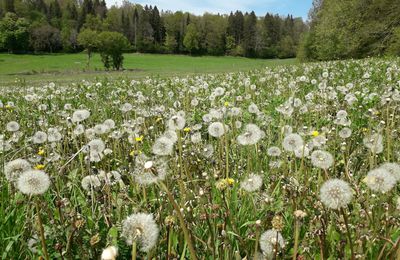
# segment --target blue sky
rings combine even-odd
[[[307,18],[308,11],[311,6],[312,0],[136,0],[138,1],[131,1],[143,5],[156,5],[159,9],[175,11],[181,10],[190,12],[196,14],[202,14],[207,11],[213,13],[228,13],[231,11],[240,10],[245,12],[254,10],[258,16],[263,16],[268,12],[277,13],[281,15],[293,14],[296,17],[300,17]],[[121,2],[121,0],[107,0],[108,6]]]

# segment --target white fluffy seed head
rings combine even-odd
[[[165,138],[164,136],[157,138],[152,147],[152,152],[156,155],[164,156],[172,154],[174,142],[166,137]]]
[[[158,238],[159,233],[159,229],[154,219],[152,214],[141,213],[137,213],[129,216],[123,221],[122,226],[122,231],[121,235],[126,241],[127,245],[132,245],[135,240],[139,247],[141,252],[148,252],[156,245]]]
[[[20,129],[20,125],[16,122],[14,121],[10,121],[12,122],[7,123],[6,128],[7,131],[11,132],[15,132],[19,130]]]
[[[260,189],[263,183],[262,177],[259,175],[254,174],[250,174],[247,178],[242,181],[241,180],[240,186],[242,189],[248,192],[252,192],[256,191]]]
[[[45,193],[48,189],[50,185],[50,179],[48,175],[44,172],[39,170],[28,170],[20,175],[17,181],[17,188],[23,193],[29,195],[39,195]]]
[[[238,143],[242,145],[253,145],[257,143],[261,138],[262,137],[262,133],[260,129],[257,125],[253,124],[248,124],[245,128],[245,132],[238,136],[237,139]]]
[[[394,163],[386,162],[379,167],[382,168],[386,170],[391,173],[396,180],[396,181],[400,181],[400,164],[398,163]]]
[[[7,163],[6,163],[4,168],[5,176],[8,181],[15,182],[22,173],[32,168],[31,167],[30,163],[26,160],[22,159],[16,159]]]
[[[83,121],[87,119],[88,117],[89,119],[90,113],[88,110],[84,109],[80,110],[77,110],[73,113],[72,118],[72,122],[78,123]]]
[[[81,184],[82,188],[87,191],[90,191],[97,188],[101,186],[101,183],[99,177],[95,175],[90,175],[86,176],[82,179]]]
[[[167,124],[168,128],[172,130],[180,130],[184,128],[185,126],[185,118],[181,117],[183,116],[175,115],[177,116],[172,116],[169,120]]]
[[[269,230],[268,230],[262,234],[259,241],[260,247],[264,255],[268,257],[268,258],[272,256],[274,252],[274,250],[278,245],[278,250],[284,248],[285,246],[285,242],[280,232],[276,230],[272,229],[271,229]]]
[[[385,193],[389,191],[395,186],[397,181],[393,175],[387,170],[384,168],[378,168],[370,171],[367,175],[363,180],[372,191],[378,192]]]
[[[219,122],[214,122],[210,124],[208,128],[208,132],[211,136],[216,137],[220,137],[225,134],[225,133],[227,130],[227,126],[224,126],[223,123]]]
[[[323,204],[327,207],[333,209],[338,209],[344,207],[352,201],[353,195],[352,190],[349,184],[343,180],[337,179],[332,179],[325,182],[322,186],[320,190],[320,198]]]
[[[291,152],[293,152],[300,147],[303,147],[304,143],[302,137],[298,134],[288,134],[284,139],[282,145],[285,150]]]
[[[41,131],[37,131],[34,135],[32,139],[33,141],[33,143],[37,144],[41,144],[47,141],[47,134],[45,132]]]
[[[329,152],[320,150],[315,150],[317,151],[312,152],[311,157],[311,161],[314,166],[318,168],[325,169],[326,169],[330,168],[333,164],[334,163],[334,159],[332,155]]]

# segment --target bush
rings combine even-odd
[[[114,32],[105,31],[98,35],[98,49],[102,58],[102,61],[106,69],[110,69],[112,67],[116,70],[122,69],[123,64],[123,55],[122,55],[124,51],[129,50],[130,46],[128,39],[120,33]]]

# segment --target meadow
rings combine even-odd
[[[400,259],[400,201],[399,192],[400,170],[400,59],[364,59],[266,67],[260,60],[259,68],[248,71],[139,79],[77,80],[72,84],[48,83],[33,87],[28,81],[18,87],[3,87],[0,96],[1,121],[0,150],[5,172],[1,174],[0,237],[0,257],[4,259],[157,259]],[[195,68],[203,72],[214,69],[205,62]],[[228,58],[224,64],[211,63],[223,69],[232,66]],[[192,69],[177,61],[184,72]],[[131,65],[126,57],[126,68]]]
[[[56,82],[60,83],[69,82],[79,82],[80,80],[110,79],[128,78],[129,79],[139,79],[148,76],[182,76],[190,74],[209,73],[218,73],[240,71],[255,69],[259,69],[268,66],[272,66],[297,63],[295,59],[278,60],[252,59],[240,57],[227,57],[223,56],[219,57],[211,56],[194,57],[182,55],[140,54],[134,53],[124,54],[124,71],[105,71],[99,54],[95,53],[91,59],[89,67],[87,67],[87,53],[63,54],[28,55],[0,54],[0,55],[0,85],[11,85],[22,81],[29,82],[29,84],[40,84],[44,82]]]

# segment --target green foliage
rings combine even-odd
[[[62,48],[62,43],[61,39],[60,30],[48,24],[39,24],[31,29],[30,38],[30,43],[35,52],[51,52],[56,51]]]
[[[398,27],[394,30],[393,35],[391,38],[391,42],[389,44],[387,51],[387,53],[391,55],[400,56],[400,27]]]
[[[4,49],[10,52],[18,52],[23,51],[27,49],[29,45],[29,25],[25,18],[19,18],[13,13],[6,13],[5,17],[0,21],[0,49]]]
[[[189,24],[187,28],[186,34],[184,38],[183,45],[184,43],[185,48],[187,48],[191,54],[192,54],[198,50],[199,48],[199,37],[197,29],[195,25],[193,24]]]
[[[123,64],[123,52],[130,48],[129,42],[125,36],[117,32],[112,32],[106,31],[98,34],[98,49],[101,55],[103,63],[106,69],[110,69],[111,67],[116,70],[121,69]]]
[[[58,51],[69,52],[78,52],[82,50],[77,43],[77,35],[84,30],[89,29],[93,31],[110,31],[122,33],[132,46],[132,50],[144,53],[195,53],[199,55],[230,55],[269,58],[286,57],[294,57],[301,34],[306,31],[306,27],[302,19],[289,16],[285,18],[278,15],[267,14],[265,19],[258,18],[254,12],[244,13],[237,11],[228,16],[217,14],[206,13],[200,16],[181,11],[173,12],[160,12],[157,6],[153,6],[134,4],[127,1],[121,6],[106,7],[105,0],[65,0],[36,0],[32,1],[10,0],[2,0],[6,6],[5,10],[0,10],[0,19],[4,20],[5,11],[15,13],[17,19],[23,18],[28,24],[28,44],[23,40],[17,51],[30,52],[54,52]],[[196,38],[192,34],[187,37],[189,23],[196,27]],[[288,36],[293,39],[293,43],[289,45],[287,40],[280,41]],[[188,42],[191,48],[187,48],[184,42],[186,36]],[[5,48],[3,43],[3,50],[13,51]],[[18,46],[13,44],[8,46]]]
[[[363,0],[351,0],[329,1],[314,0],[314,8],[310,11],[311,25],[311,31],[309,35],[303,38],[300,54],[302,59],[309,60],[328,60],[348,58],[360,58],[388,53],[393,53],[392,49],[396,44],[396,29],[400,24],[400,6],[398,1],[386,0],[367,1]]]
[[[89,67],[90,63],[91,56],[93,51],[98,47],[99,43],[98,32],[90,29],[84,29],[84,30],[80,32],[77,38],[77,41],[79,45],[86,49],[88,57],[87,63],[87,67]]]

